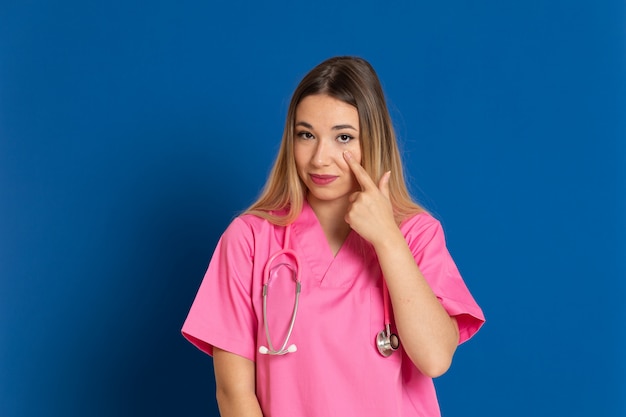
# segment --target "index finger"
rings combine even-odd
[[[344,151],[343,155],[350,168],[354,174],[359,184],[362,188],[364,190],[375,188],[377,188],[375,184],[369,175],[365,170],[356,160],[349,151]]]

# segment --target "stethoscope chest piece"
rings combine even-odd
[[[376,343],[379,353],[384,357],[388,357],[394,352],[398,350],[400,344],[399,339],[397,335],[391,332],[389,326],[387,326],[380,332],[379,332],[376,338]]]

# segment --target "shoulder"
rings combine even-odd
[[[277,227],[266,219],[260,217],[252,214],[243,214],[234,218],[222,235],[222,240],[226,243],[230,243],[237,242],[241,243],[245,242],[248,246],[252,247],[259,236],[264,236],[269,233],[273,233]]]
[[[440,222],[434,217],[429,213],[424,211],[424,212],[417,213],[408,217],[401,222],[400,228],[404,235],[409,234],[418,234],[423,233],[429,230],[441,229],[442,227]]]
[[[233,219],[230,226],[239,227],[247,227],[252,229],[260,227],[264,224],[269,222],[265,219],[260,217],[253,214],[241,214]]]
[[[419,250],[429,244],[436,242],[445,245],[445,238],[442,225],[441,225],[440,221],[427,212],[420,212],[405,219],[400,225],[400,229],[410,247],[414,250],[420,251]]]
[[[273,226],[268,220],[252,214],[241,214],[233,219],[224,233],[229,235],[233,234],[237,235],[240,234],[255,234],[261,230],[273,227]]]

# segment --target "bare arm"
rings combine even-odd
[[[390,233],[384,238],[374,244],[381,268],[387,284],[393,308],[396,325],[405,351],[417,367],[427,376],[436,377],[446,372],[450,365],[459,340],[459,331],[456,319],[450,317],[434,294],[421,273],[403,236],[398,230],[398,234]]]
[[[431,377],[440,376],[448,370],[459,340],[459,331],[456,319],[449,316],[435,295],[419,269],[405,239],[395,221],[391,204],[389,200],[389,173],[384,174],[377,187],[366,172],[348,153],[344,155],[362,189],[350,197],[351,205],[345,217],[346,222],[360,235],[374,246],[390,295],[397,329],[405,352],[422,373]]]
[[[262,412],[255,391],[255,364],[250,360],[232,353],[214,347],[213,352],[213,356],[216,384],[216,396],[221,417],[262,417]]]

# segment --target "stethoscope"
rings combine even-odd
[[[291,229],[291,224],[285,227],[285,236],[283,249],[279,250],[270,257],[267,262],[264,269],[264,278],[262,291],[263,301],[263,319],[265,332],[268,346],[259,346],[259,353],[273,355],[284,355],[288,353],[296,352],[297,348],[295,344],[288,345],[295,323],[299,302],[299,297],[301,292],[300,265],[300,260],[296,252],[289,248]],[[285,267],[290,270],[291,276],[295,283],[295,299],[291,318],[288,330],[283,343],[277,350],[274,346],[270,334],[267,316],[267,300],[270,282],[279,267]],[[391,332],[391,326],[389,300],[388,290],[384,278],[382,286],[383,292],[384,324],[384,329],[376,335],[376,345],[379,352],[383,357],[388,357],[399,348],[400,343],[397,335]],[[295,267],[285,262],[282,262],[272,267],[275,260],[282,255],[292,258],[295,264]]]
[[[301,289],[300,272],[301,271],[299,258],[295,251],[289,248],[291,229],[289,224],[285,229],[285,236],[283,249],[276,252],[268,259],[264,269],[263,294],[263,318],[266,337],[268,346],[259,346],[259,353],[263,354],[278,355],[282,355],[295,352],[298,349],[294,343],[287,347],[288,342],[293,330],[297,313]],[[267,298],[270,280],[280,267],[285,267],[290,270],[292,278],[295,282],[295,300],[291,318],[287,334],[283,343],[279,349],[275,349],[271,339],[270,334],[267,316]],[[290,264],[283,262],[272,268],[274,262],[281,254],[292,258],[295,263],[295,268]]]

